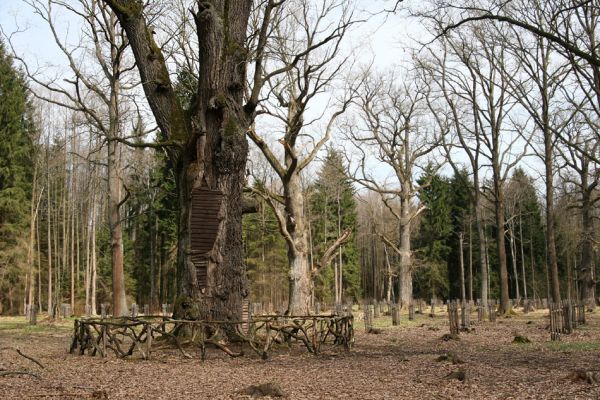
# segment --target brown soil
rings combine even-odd
[[[22,319],[0,318],[0,373],[10,371],[27,371],[37,375],[0,376],[0,400],[15,399],[236,399],[251,398],[249,388],[254,385],[270,384],[292,399],[600,399],[600,385],[570,378],[576,371],[597,372],[600,368],[600,314],[588,314],[588,323],[569,335],[564,335],[561,342],[550,343],[547,313],[540,311],[525,316],[519,313],[511,318],[498,318],[496,323],[475,324],[473,332],[460,334],[459,340],[442,341],[441,337],[448,330],[443,313],[434,318],[418,315],[415,321],[406,321],[406,315],[402,316],[402,326],[391,327],[391,317],[382,317],[375,323],[384,333],[377,335],[367,334],[358,316],[356,323],[356,342],[352,351],[334,350],[315,356],[305,353],[298,345],[291,349],[280,349],[264,361],[254,354],[232,360],[219,351],[210,352],[207,361],[182,359],[177,351],[154,354],[152,360],[106,358],[72,355],[67,352],[70,341],[70,321],[58,326],[42,323],[33,329],[26,326]],[[465,363],[456,365],[449,361],[436,361],[441,355],[453,353]],[[516,335],[524,335],[532,341],[528,344],[511,343]],[[16,352],[17,348],[40,362],[45,368],[40,367]],[[451,378],[462,375],[464,380]]]

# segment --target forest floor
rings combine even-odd
[[[317,356],[308,354],[297,347],[275,351],[266,361],[252,355],[231,359],[220,352],[211,352],[204,362],[198,359],[183,359],[177,352],[153,354],[152,360],[145,361],[138,357],[120,360],[113,355],[105,358],[68,354],[73,321],[68,320],[58,323],[39,322],[37,326],[28,326],[23,318],[0,318],[0,399],[236,399],[251,398],[240,392],[251,385],[271,383],[280,387],[287,399],[600,399],[600,311],[587,314],[588,323],[577,328],[572,335],[563,335],[561,342],[551,342],[548,330],[548,311],[544,310],[524,315],[520,312],[509,318],[498,318],[497,322],[474,323],[472,333],[461,333],[458,340],[443,341],[442,336],[449,331],[446,314],[438,313],[435,318],[417,314],[415,321],[408,321],[406,315],[401,315],[401,326],[391,326],[390,316],[377,319],[374,324],[382,329],[382,334],[366,334],[360,315],[356,317],[356,341],[352,351],[332,350]],[[572,379],[573,373],[579,370],[590,372],[589,382]],[[454,352],[461,363],[436,360],[449,352]],[[512,341],[517,334],[528,337],[532,343],[517,344]],[[27,371],[36,375],[1,375],[8,371]],[[465,380],[451,379],[447,375],[459,371],[464,374]],[[38,361],[44,368],[17,353],[17,349]]]

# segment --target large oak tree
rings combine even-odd
[[[184,108],[174,89],[163,53],[146,19],[144,2],[135,0],[105,0],[119,19],[131,46],[147,100],[164,139],[159,145],[166,148],[175,172],[179,202],[177,263],[179,292],[191,299],[191,304],[199,304],[195,317],[210,317],[223,320],[238,320],[241,316],[241,302],[247,291],[242,249],[242,191],[245,181],[245,169],[248,147],[245,135],[253,116],[258,96],[251,96],[247,103],[243,104],[247,63],[246,36],[252,4],[251,0],[223,0],[197,1],[189,12],[195,23],[198,42],[197,55],[199,62],[197,85],[188,107]],[[192,192],[196,188],[204,188],[222,192],[223,198],[218,215],[219,224],[214,245],[208,256],[206,287],[200,287],[192,257],[190,224]],[[269,18],[269,10],[276,6],[271,0],[266,6],[265,21]],[[257,63],[260,70],[260,54]],[[186,313],[180,309],[175,313]]]

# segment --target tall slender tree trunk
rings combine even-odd
[[[510,245],[513,272],[515,283],[515,291],[516,299],[519,300],[520,298],[519,278],[518,273],[517,263],[516,244],[515,238],[514,225],[513,220],[509,223],[510,229],[510,241],[509,245]]]
[[[91,301],[90,297],[91,291],[91,249],[90,251],[91,243],[91,229],[92,231],[91,219],[93,214],[92,209],[92,202],[94,197],[92,193],[87,199],[87,203],[86,214],[84,220],[86,222],[85,241],[85,274],[84,278],[85,292],[85,303],[86,313],[90,310],[91,312]],[[91,190],[94,191],[93,187]]]
[[[506,313],[510,311],[510,301],[509,294],[506,249],[504,230],[505,230],[504,204],[502,192],[499,186],[499,182],[495,182],[495,198],[494,200],[495,210],[497,244],[497,255],[499,267],[500,279],[500,301],[501,313]]]
[[[338,264],[337,262],[338,270],[338,281],[337,285],[338,290],[336,293],[336,303],[341,304],[343,300],[343,245],[338,250]],[[341,209],[339,188],[336,188],[337,194],[337,217],[338,221],[337,226],[337,234],[339,238],[342,234],[342,224]]]
[[[534,250],[533,241],[532,230],[530,226],[529,233],[530,253],[531,273],[532,297],[535,301],[537,293],[535,278],[535,267]]]
[[[573,286],[572,271],[573,267],[572,267],[570,254],[567,253],[566,257],[567,277],[567,299],[572,299],[572,284]]]
[[[52,285],[53,281],[52,256],[52,242],[51,227],[52,223],[51,212],[51,183],[50,179],[49,156],[48,152],[49,150],[49,139],[46,144],[47,148],[46,153],[47,183],[47,253],[47,264],[48,268],[47,279],[48,283],[47,292],[47,311],[50,316],[52,312],[53,301],[52,303],[53,296]]]
[[[410,198],[407,194],[402,200],[401,210],[400,233],[400,293],[399,297],[403,307],[408,307],[412,302],[413,283],[412,280],[412,264],[411,241],[411,209]]]
[[[96,294],[97,266],[96,241],[96,207],[95,205],[96,197],[95,195],[92,196],[91,211],[91,233],[90,242],[91,246],[90,263],[90,299],[91,315],[97,315]]]
[[[469,301],[473,302],[473,242],[472,221],[472,217],[469,220],[469,260],[468,285],[469,297]]]
[[[40,224],[39,222],[41,217],[36,219],[36,232],[37,254],[37,282],[38,300],[37,298],[39,312],[43,312],[42,295],[42,274],[41,251],[41,247]],[[40,198],[41,201],[41,195]]]
[[[34,305],[36,273],[34,264],[34,260],[37,219],[40,203],[42,196],[42,191],[38,194],[36,194],[38,183],[38,167],[37,162],[34,161],[34,170],[32,186],[32,195],[30,215],[30,225],[29,240],[27,254],[28,275],[26,297],[26,305],[30,306]]]
[[[464,237],[463,232],[459,232],[459,255],[460,277],[461,300],[464,304],[466,300],[465,274],[464,257],[463,250],[464,244],[463,246]]]
[[[595,282],[593,277],[594,263],[594,252],[593,247],[594,233],[593,218],[592,191],[589,187],[589,163],[586,159],[583,164],[582,172],[580,177],[581,181],[581,194],[582,198],[581,205],[581,219],[583,235],[581,246],[580,284],[581,298],[585,303],[587,307],[594,308],[596,303],[595,298]]]
[[[383,246],[387,269],[387,288],[386,299],[389,305],[391,303],[392,299],[393,282],[393,278],[391,264],[389,257],[389,254],[387,250],[387,246],[384,242]]]
[[[75,312],[76,287],[75,254],[75,237],[76,221],[75,217],[76,213],[75,203],[76,183],[76,171],[73,163],[73,159],[71,156],[71,166],[72,172],[71,177],[69,211],[70,209],[70,241],[69,239],[70,246],[69,253],[71,269],[70,267],[71,288],[70,292],[71,296],[71,308],[72,312]],[[72,151],[76,151],[73,145],[72,147]]]
[[[555,303],[561,302],[560,287],[556,249],[555,217],[554,206],[554,188],[553,181],[554,177],[553,162],[554,142],[550,124],[547,68],[543,68],[543,74],[542,103],[542,118],[544,141],[545,186],[546,191],[545,195],[546,205],[546,233],[547,261],[551,274],[552,291],[551,289],[552,299]],[[545,64],[549,63],[546,57]]]
[[[525,300],[528,300],[527,283],[526,279],[525,266],[524,244],[523,240],[522,221],[522,215],[520,210],[519,212],[519,234],[521,266],[522,274],[523,288],[524,296]]]
[[[480,267],[480,287],[481,305],[485,316],[487,315],[489,294],[488,287],[488,274],[487,249],[485,232],[481,200],[481,196],[478,187],[475,187],[475,203],[476,225],[479,249]],[[475,181],[475,185],[479,184]]]
[[[156,263],[156,259],[158,243],[158,219],[155,213],[151,212],[149,217],[151,224],[150,235],[150,284],[149,305],[151,312],[155,309],[156,300],[156,286],[155,281]]]
[[[119,169],[120,151],[118,143],[114,140],[109,140],[108,147],[108,156],[107,160],[108,168],[108,204],[109,226],[111,234],[112,285],[113,316],[122,316],[128,313],[125,290],[123,252],[123,245],[122,228],[120,212],[121,192],[121,188],[122,184],[119,175]]]
[[[68,206],[68,198],[69,194],[68,190],[69,186],[69,172],[70,167],[68,163],[68,149],[67,128],[65,125],[64,150],[64,168],[65,172],[61,184],[62,188],[61,193],[61,201],[62,219],[61,223],[62,229],[62,255],[61,260],[62,272],[59,279],[60,295],[57,304],[60,302],[62,305],[63,299],[62,294],[63,278],[69,271],[68,256],[67,252],[68,246],[69,219]]]
[[[122,316],[128,314],[125,284],[123,238],[120,209],[123,198],[122,190],[123,184],[121,176],[122,159],[121,146],[117,140],[121,135],[121,112],[120,107],[121,85],[119,78],[121,71],[120,58],[117,54],[117,47],[113,45],[111,49],[111,60],[112,72],[110,80],[110,95],[108,107],[109,120],[108,133],[108,153],[107,158],[108,180],[108,215],[111,244],[112,290],[113,316]],[[107,28],[110,43],[117,43],[116,37],[118,34],[115,29],[116,21],[116,14],[110,13],[110,21]]]

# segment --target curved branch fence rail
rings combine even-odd
[[[193,358],[194,351],[199,351],[202,361],[206,358],[207,346],[219,349],[232,357],[243,356],[245,344],[265,360],[274,347],[284,344],[290,346],[295,342],[301,343],[310,353],[317,354],[324,348],[342,347],[348,351],[352,346],[354,341],[353,316],[325,315],[298,316],[264,315],[256,315],[247,321],[235,322],[179,320],[158,316],[123,317],[116,319],[86,318],[75,320],[73,336],[70,351],[72,353],[106,356],[111,352],[122,358],[132,356],[137,353],[144,359],[149,359],[152,353],[166,348],[176,348],[185,358]]]

